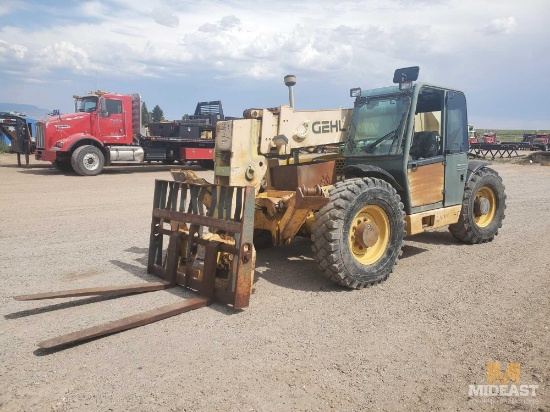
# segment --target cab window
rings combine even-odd
[[[459,92],[449,91],[447,93],[447,111],[446,134],[446,143],[445,148],[447,153],[455,153],[466,152],[468,149],[468,130],[467,119],[466,100],[464,94]]]
[[[106,105],[107,117],[112,115],[113,114],[122,114],[122,100],[106,99]]]
[[[418,160],[430,158],[442,155],[442,112],[444,100],[444,91],[430,87],[423,86],[419,94],[415,113],[414,132],[409,153],[411,160]]]

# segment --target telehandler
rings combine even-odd
[[[405,236],[447,226],[454,237],[460,241],[473,244],[493,241],[504,220],[506,197],[502,180],[484,161],[468,161],[468,128],[465,96],[461,91],[417,82],[419,67],[410,67],[394,71],[394,86],[371,90],[351,89],[350,94],[355,100],[354,109],[299,111],[285,105],[275,108],[246,110],[241,119],[218,122],[215,149],[214,184],[209,183],[191,171],[173,170],[174,181],[156,180],[149,249],[148,272],[162,278],[160,282],[19,296],[19,300],[145,292],[179,285],[198,291],[200,297],[39,343],[46,348],[84,340],[138,326],[219,301],[239,309],[248,306],[253,280],[256,246],[289,244],[294,236],[311,236],[314,256],[323,275],[342,286],[358,289],[383,281],[389,276],[401,253]],[[295,76],[286,76],[285,82],[289,88],[296,83]]]

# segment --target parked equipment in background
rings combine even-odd
[[[483,135],[477,138],[477,143],[485,143],[492,144],[496,143],[497,139],[496,141],[497,137],[496,132],[484,132]]]
[[[476,143],[478,142],[477,138],[478,136],[476,131],[474,125],[468,124],[468,138],[470,143]]]
[[[506,158],[525,156],[521,151],[528,150],[538,150],[547,151],[550,147],[550,133],[524,133],[522,141],[518,142],[514,141],[498,141],[489,143],[477,141],[486,139],[476,139],[476,142],[470,140],[470,148],[469,153],[472,158]],[[496,136],[496,132],[486,132],[484,135],[488,134],[491,141]]]
[[[73,170],[83,176],[93,176],[102,172],[104,166],[120,163],[138,163],[158,161],[170,164],[174,162],[198,161],[204,167],[213,167],[213,153],[216,123],[224,118],[221,101],[199,102],[193,115],[185,120],[170,122],[149,123],[149,133],[141,134],[141,99],[139,94],[123,95],[97,91],[84,96],[75,96],[75,113],[50,116],[47,121],[36,123],[36,159],[51,162],[57,168],[63,171]]]
[[[478,244],[492,241],[503,223],[506,197],[502,180],[486,161],[468,161],[468,135],[466,101],[463,92],[417,82],[418,66],[394,71],[394,86],[363,91],[357,87],[349,92],[355,99],[354,109],[299,111],[289,106],[245,110],[243,119],[218,122],[215,152],[214,183],[210,183],[186,170],[173,171],[175,181],[156,181],[147,271],[162,278],[160,285],[140,285],[121,290],[132,294],[138,288],[179,284],[199,292],[200,297],[172,308],[166,308],[43,342],[40,346],[49,347],[91,338],[133,327],[204,305],[215,299],[241,309],[248,305],[253,277],[256,245],[288,245],[295,236],[311,236],[313,252],[320,273],[332,281],[347,288],[358,289],[384,281],[388,277],[401,254],[405,236],[447,226],[454,237],[464,243]],[[86,289],[18,297],[22,300],[75,296],[98,291]],[[121,288],[110,288],[107,293],[120,293]]]
[[[546,133],[538,133],[534,134],[530,141],[531,143],[531,150],[537,150],[548,151],[550,147],[550,134]]]
[[[21,161],[21,155],[25,155],[26,165],[27,167],[29,164],[29,157],[35,150],[35,140],[32,134],[32,129],[30,124],[24,116],[16,115],[12,113],[0,112],[0,132],[6,136],[11,142],[10,152],[18,154],[17,155],[18,166],[22,166]]]

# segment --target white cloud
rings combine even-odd
[[[270,69],[269,65],[265,63],[254,63],[246,73],[249,76],[253,78],[258,79],[275,78],[277,73],[274,73],[272,69]]]
[[[232,15],[228,15],[230,16],[225,16],[220,20],[219,25],[222,30],[230,30],[239,27],[241,23],[239,19],[236,16]]]
[[[0,16],[6,15],[14,11],[16,7],[16,2],[12,0],[3,0],[0,4]]]
[[[108,16],[109,12],[107,7],[99,1],[86,1],[81,4],[79,8],[81,14],[86,17],[101,18]]]
[[[198,28],[198,31],[208,33],[217,33],[221,32],[228,31],[239,28],[241,25],[241,21],[237,17],[233,15],[228,15],[230,16],[225,16],[219,21],[215,23],[208,23],[210,22],[205,23]]]
[[[23,60],[27,51],[27,47],[21,45],[15,44],[11,45],[3,40],[0,40],[0,61],[8,61],[14,59]]]
[[[490,35],[503,33],[504,34],[509,34],[513,32],[516,28],[517,24],[515,17],[507,17],[505,18],[500,18],[491,20],[490,22],[482,27],[481,31],[485,33]]]
[[[159,24],[167,27],[176,28],[179,26],[180,22],[179,17],[175,15],[173,11],[166,9],[157,8],[152,10],[152,16],[155,22]]]
[[[90,69],[90,60],[88,54],[82,49],[66,41],[61,41],[61,42],[46,46],[45,48],[41,49],[38,55],[38,58],[44,68],[48,69],[53,68],[61,68],[75,70]]]

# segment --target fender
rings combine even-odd
[[[59,140],[63,142],[63,146],[58,150],[61,152],[70,152],[75,146],[78,142],[84,140],[88,140],[93,145],[99,148],[103,151],[105,151],[105,148],[102,142],[95,137],[91,135],[83,133],[76,133],[72,135],[61,140]]]
[[[400,186],[392,175],[383,169],[379,167],[371,165],[363,165],[359,164],[345,167],[342,169],[342,173],[346,178],[351,176],[364,177],[373,177],[381,179],[386,181],[392,185],[397,191],[403,191],[403,188]]]
[[[467,174],[466,179],[466,183],[470,181],[474,174],[479,170],[486,167],[491,164],[491,163],[487,161],[477,160],[473,160],[468,162]]]

